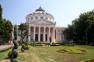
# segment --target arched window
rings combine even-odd
[[[45,18],[41,17],[39,18],[43,19]]]
[[[36,19],[38,19],[37,15],[35,18]]]
[[[33,17],[31,17],[31,20],[33,20]]]
[[[45,19],[47,20],[49,18],[46,17]]]
[[[29,18],[27,18],[27,22],[29,22]]]

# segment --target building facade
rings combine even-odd
[[[64,29],[63,27],[56,27],[56,22],[54,21],[54,17],[50,14],[46,12],[45,13],[45,9],[44,11],[40,6],[37,10],[34,10],[36,11],[32,13],[27,15],[26,18],[26,22],[29,26],[29,34],[28,39],[30,43],[33,38],[34,41],[41,42],[63,42],[64,40],[64,35],[61,33],[65,30]]]

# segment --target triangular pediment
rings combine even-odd
[[[33,24],[43,24],[48,25],[55,24],[55,22],[48,21],[44,21],[40,20],[42,21],[34,21],[30,23]]]

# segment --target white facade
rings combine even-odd
[[[32,13],[27,15],[26,18],[26,22],[29,26],[29,34],[28,39],[30,43],[31,39],[35,40],[33,41],[44,42],[51,42],[49,41],[54,42],[59,42],[64,41],[64,37],[62,33],[63,30],[64,32],[64,28],[62,27],[56,27],[56,22],[54,21],[54,17],[50,14],[46,12],[40,7],[40,8],[36,10],[36,11]]]

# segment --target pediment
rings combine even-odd
[[[55,24],[55,22],[47,21],[34,21],[30,23],[33,24],[43,24],[48,25]]]

